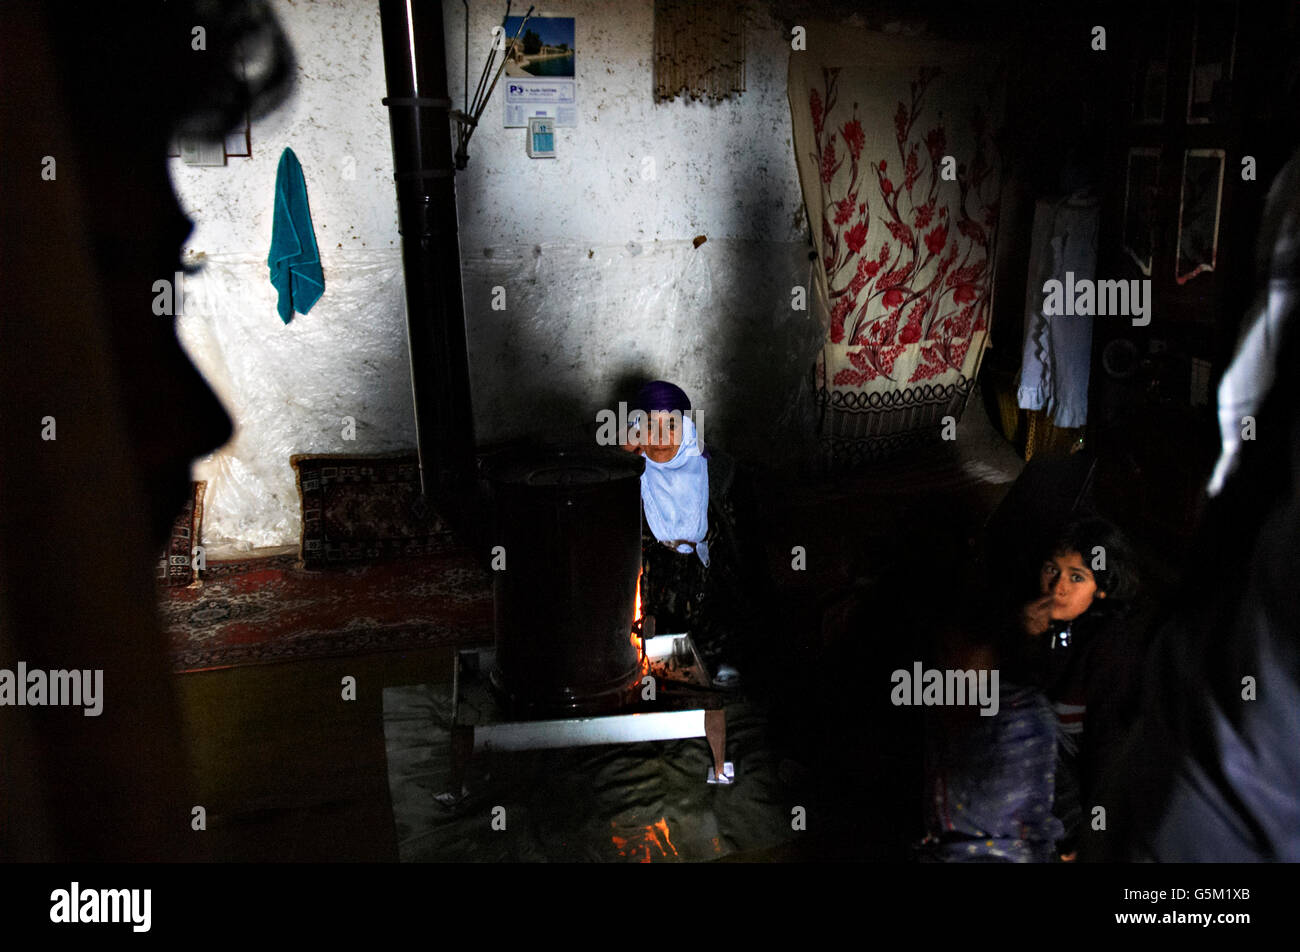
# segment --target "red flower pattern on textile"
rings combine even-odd
[[[856,193],[848,196],[836,204],[836,213],[834,219],[834,225],[842,225],[848,222],[852,216],[856,202]]]
[[[986,270],[986,261],[981,260],[973,265],[957,269],[949,274],[947,280],[947,285],[952,286],[960,284],[972,284],[980,280]]]
[[[834,145],[834,136],[827,141],[823,155],[821,169],[821,177],[824,184],[830,184],[843,161],[837,161]]]
[[[870,279],[874,277],[878,271],[880,266],[878,261],[864,259],[859,259],[858,268],[850,284],[850,294],[855,299]]]
[[[911,192],[919,175],[918,148],[915,144],[909,152],[905,168],[905,175],[904,186],[907,191]]]
[[[848,145],[851,155],[854,160],[858,159],[864,144],[864,133],[859,121],[855,118],[845,124],[842,131],[844,142]]]
[[[903,282],[907,277],[909,272],[904,269],[894,271],[890,272],[880,278],[877,283],[878,289],[886,292]]]
[[[910,313],[906,324],[900,333],[899,337],[900,343],[907,344],[914,343],[921,339],[921,322],[928,307],[928,302],[923,299],[915,304]]]
[[[858,254],[861,250],[865,242],[867,234],[867,225],[865,221],[858,221],[845,235],[845,242],[850,251],[854,254]]]
[[[987,329],[989,267],[997,220],[995,151],[982,117],[974,118],[975,152],[958,163],[957,183],[960,199],[940,189],[940,173],[949,145],[943,123],[922,127],[926,93],[939,69],[921,69],[894,113],[898,179],[888,176],[891,157],[865,157],[865,135],[855,104],[845,121],[832,120],[837,106],[839,69],[823,68],[823,88],[810,91],[809,103],[815,134],[816,159],[823,188],[823,261],[831,303],[831,341],[851,345],[846,355],[851,366],[834,374],[836,386],[858,386],[881,377],[892,378],[895,362],[909,345],[920,345],[920,362],[907,382],[932,379],[953,368],[960,372],[974,334]],[[884,222],[889,234],[874,257],[866,258],[872,217]],[[842,151],[836,149],[837,132],[845,145]],[[845,184],[830,194],[837,177]]]
[[[938,126],[927,134],[925,142],[933,164],[939,165],[945,153],[946,147],[946,135],[942,126]]]
[[[927,248],[932,255],[937,255],[942,252],[946,243],[948,232],[946,227],[942,226],[936,228],[927,234],[925,240]]]
[[[850,307],[851,301],[847,298],[842,298],[833,306],[831,314],[831,338],[833,343],[839,343],[843,341],[844,333],[844,321]]]
[[[914,240],[912,231],[908,226],[899,221],[889,221],[888,228],[893,237],[904,244],[911,244]]]

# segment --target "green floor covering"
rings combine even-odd
[[[742,698],[727,706],[727,759],[735,763],[736,783],[728,787],[705,783],[711,759],[705,738],[554,750],[478,753],[467,776],[468,797],[452,810],[441,806],[434,796],[449,790],[451,686],[443,684],[386,688],[383,700],[389,783],[401,860],[475,862],[661,862],[708,861],[741,852],[771,849],[801,835],[792,828],[797,805],[778,778],[778,763],[765,744],[765,722]]]

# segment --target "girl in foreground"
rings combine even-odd
[[[1137,573],[1127,541],[1114,525],[1098,517],[1071,522],[1060,532],[1040,570],[1040,598],[1023,606],[1020,627],[1029,640],[1029,666],[1053,707],[1057,720],[1057,759],[1054,812],[1065,825],[1060,850],[1064,858],[1074,858],[1085,805],[1093,803],[1097,779],[1137,715],[1141,640],[1125,623],[1138,589]]]
[[[1002,621],[989,636],[950,652],[947,663],[961,669],[999,668],[1000,676],[999,713],[983,718],[975,708],[937,708],[927,722],[926,837],[919,850],[923,860],[991,862],[1044,862],[1073,858],[1084,803],[1106,754],[1113,751],[1135,704],[1133,642],[1117,623],[1137,586],[1128,548],[1117,529],[1103,520],[1089,519],[1069,524],[1057,536],[1039,570],[1038,597],[1020,607],[1016,621]]]

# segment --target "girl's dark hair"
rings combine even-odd
[[[1080,554],[1085,564],[1092,572],[1099,591],[1105,593],[1106,599],[1093,603],[1096,608],[1114,609],[1134,598],[1139,590],[1139,575],[1130,544],[1122,532],[1112,523],[1100,517],[1090,516],[1071,520],[1056,533],[1048,555],[1074,551]]]

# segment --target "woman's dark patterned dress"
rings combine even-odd
[[[706,568],[696,553],[680,553],[655,538],[643,515],[642,522],[642,570],[641,587],[643,611],[656,617],[656,633],[665,634],[688,632],[706,662],[715,668],[719,660],[730,660],[737,616],[733,597],[736,587],[737,562],[734,547],[734,517],[728,494],[733,470],[732,463],[715,455],[710,458],[710,495],[707,540],[711,564]]]

